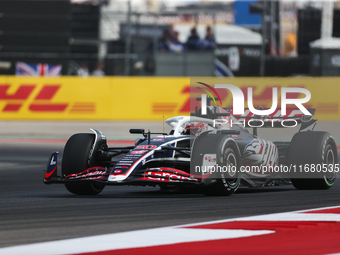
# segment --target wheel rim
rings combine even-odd
[[[223,173],[221,174],[223,181],[225,185],[227,184],[228,186],[233,187],[237,186],[240,180],[238,177],[237,172],[237,160],[235,155],[233,154],[235,153],[229,153],[226,157],[224,162],[226,162],[227,170],[226,175]]]
[[[334,152],[332,148],[330,148],[327,150],[326,157],[326,163],[328,167],[328,170],[330,169],[330,164],[333,168],[333,172],[328,171],[327,173],[327,174],[324,175],[324,179],[326,183],[328,186],[332,186],[335,180],[336,175],[334,171],[335,159]]]

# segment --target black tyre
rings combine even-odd
[[[311,132],[302,132],[295,134],[290,144],[288,152],[288,163],[295,167],[299,173],[292,176],[291,181],[294,187],[298,189],[327,189],[334,185],[336,177],[336,171],[335,164],[338,164],[338,160],[337,147],[334,139],[328,132],[315,131]],[[327,166],[327,171],[323,171],[322,166]],[[304,171],[305,168],[310,170],[308,172]],[[300,169],[302,169],[302,173],[300,173]]]
[[[235,152],[235,148],[228,147],[224,150],[223,157],[223,162],[219,162],[221,167],[225,167],[225,171],[218,173],[219,177],[215,181],[215,182],[206,187],[203,193],[208,196],[228,196],[234,193],[238,188],[240,184],[241,177],[240,172],[240,163],[239,157],[237,152]],[[219,159],[220,157],[216,158]]]
[[[85,170],[90,167],[95,166],[95,157],[90,157],[90,153],[95,139],[95,134],[85,134],[76,134],[70,137],[65,146],[62,159],[62,173],[63,177],[72,174],[81,172]],[[87,183],[82,184],[65,184],[65,186],[69,192],[79,195],[95,195],[100,193],[104,189],[105,185],[101,184]]]

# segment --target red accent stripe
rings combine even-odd
[[[332,225],[337,222],[333,222],[325,221],[324,222],[318,221],[264,221],[233,221],[231,222],[202,225],[190,227],[186,228],[205,229],[232,229],[255,230],[262,230],[285,231],[290,231],[299,229],[312,228],[325,225]]]
[[[69,111],[69,113],[94,113],[96,111],[96,107],[95,103],[89,102],[76,102],[71,108]]]
[[[95,105],[95,103],[74,103],[73,107],[94,107]]]
[[[85,113],[89,112],[90,113],[95,112],[95,109],[74,109],[70,110],[70,113]]]
[[[38,65],[40,66],[40,76],[44,76],[45,70],[44,72],[45,68],[45,65],[43,64]]]
[[[328,213],[335,214],[340,214],[340,207],[336,208],[332,208],[328,209],[318,210],[303,212],[304,213],[323,213],[330,214]]]
[[[73,106],[70,110],[70,111],[85,110],[95,110],[95,107],[93,106],[81,106],[77,107]]]
[[[15,112],[19,111],[22,105],[23,104],[7,104],[3,109],[2,111],[5,112]]]
[[[57,168],[57,165],[56,165],[52,172],[48,173],[45,174],[45,178],[47,178],[51,176]]]
[[[260,138],[259,140],[261,144],[261,148],[259,152],[260,155],[262,152],[263,146],[263,144]]]
[[[68,104],[31,104],[29,107],[30,110],[36,112],[63,112],[67,108]]]
[[[51,100],[60,88],[60,85],[47,85],[49,86],[44,86],[36,97],[35,100]]]
[[[75,102],[74,105],[93,105],[96,103],[92,102]]]
[[[76,105],[72,106],[72,109],[85,108],[95,108],[95,105]]]
[[[71,177],[73,175],[81,175],[86,174],[90,171],[95,170],[93,171],[106,170],[106,168],[102,167],[92,167],[90,168],[89,168],[81,172],[67,175],[66,178],[69,177]]]
[[[148,169],[148,171],[157,172],[161,172],[159,173],[163,172],[156,169],[159,169],[164,170],[169,172],[173,172],[175,174],[181,174],[187,176],[185,177],[189,177],[191,176],[201,178],[201,175],[191,175],[191,174],[178,169],[173,168],[161,167],[159,168],[152,168]]]
[[[232,254],[245,255],[249,254],[262,255],[268,255],[305,254],[314,255],[340,253],[340,244],[339,240],[340,226],[340,222],[316,222],[310,223],[318,225],[314,227],[310,226],[305,222],[297,222],[295,228],[283,230],[284,229],[277,230],[275,233],[241,238],[234,238],[211,241],[205,241],[184,243],[169,245],[163,245],[150,247],[127,249],[114,250],[98,252],[81,253],[81,255],[119,255],[134,254],[145,255],[154,254],[171,255],[175,254],[180,255],[186,255],[190,254],[201,255],[211,254],[216,255]],[[238,222],[243,226],[251,222]]]
[[[35,87],[35,85],[22,85],[18,88],[14,94],[12,93],[7,93],[8,89],[12,86],[5,84],[7,85],[0,85],[0,100],[24,100],[28,98],[34,89]]]

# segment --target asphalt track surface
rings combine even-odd
[[[337,206],[340,202],[340,179],[330,190],[316,191],[305,191],[297,190],[290,186],[274,187],[254,189],[241,189],[230,197],[207,197],[198,193],[165,193],[153,187],[113,186],[106,187],[102,193],[96,196],[78,196],[70,194],[63,185],[45,185],[42,181],[46,164],[50,153],[55,150],[62,152],[63,144],[59,143],[52,144],[18,143],[0,143],[0,247],[93,235],[119,232],[214,220],[306,209],[328,206]]]

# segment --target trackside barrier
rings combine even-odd
[[[0,119],[5,120],[159,120],[178,115],[188,115],[190,111],[190,77],[105,77],[101,78],[93,77],[84,78],[78,77],[70,77],[48,78],[41,77],[33,78],[9,76],[0,76]],[[271,107],[272,99],[272,87],[300,87],[308,89],[311,93],[312,99],[304,106],[316,108],[315,118],[321,120],[340,120],[339,98],[340,92],[340,78],[229,78],[228,83],[238,86],[245,92],[248,86],[253,88],[254,103],[265,107]],[[231,93],[223,92],[221,96],[224,108],[232,105],[232,98]],[[198,92],[191,93],[193,97],[198,97],[202,93]]]

